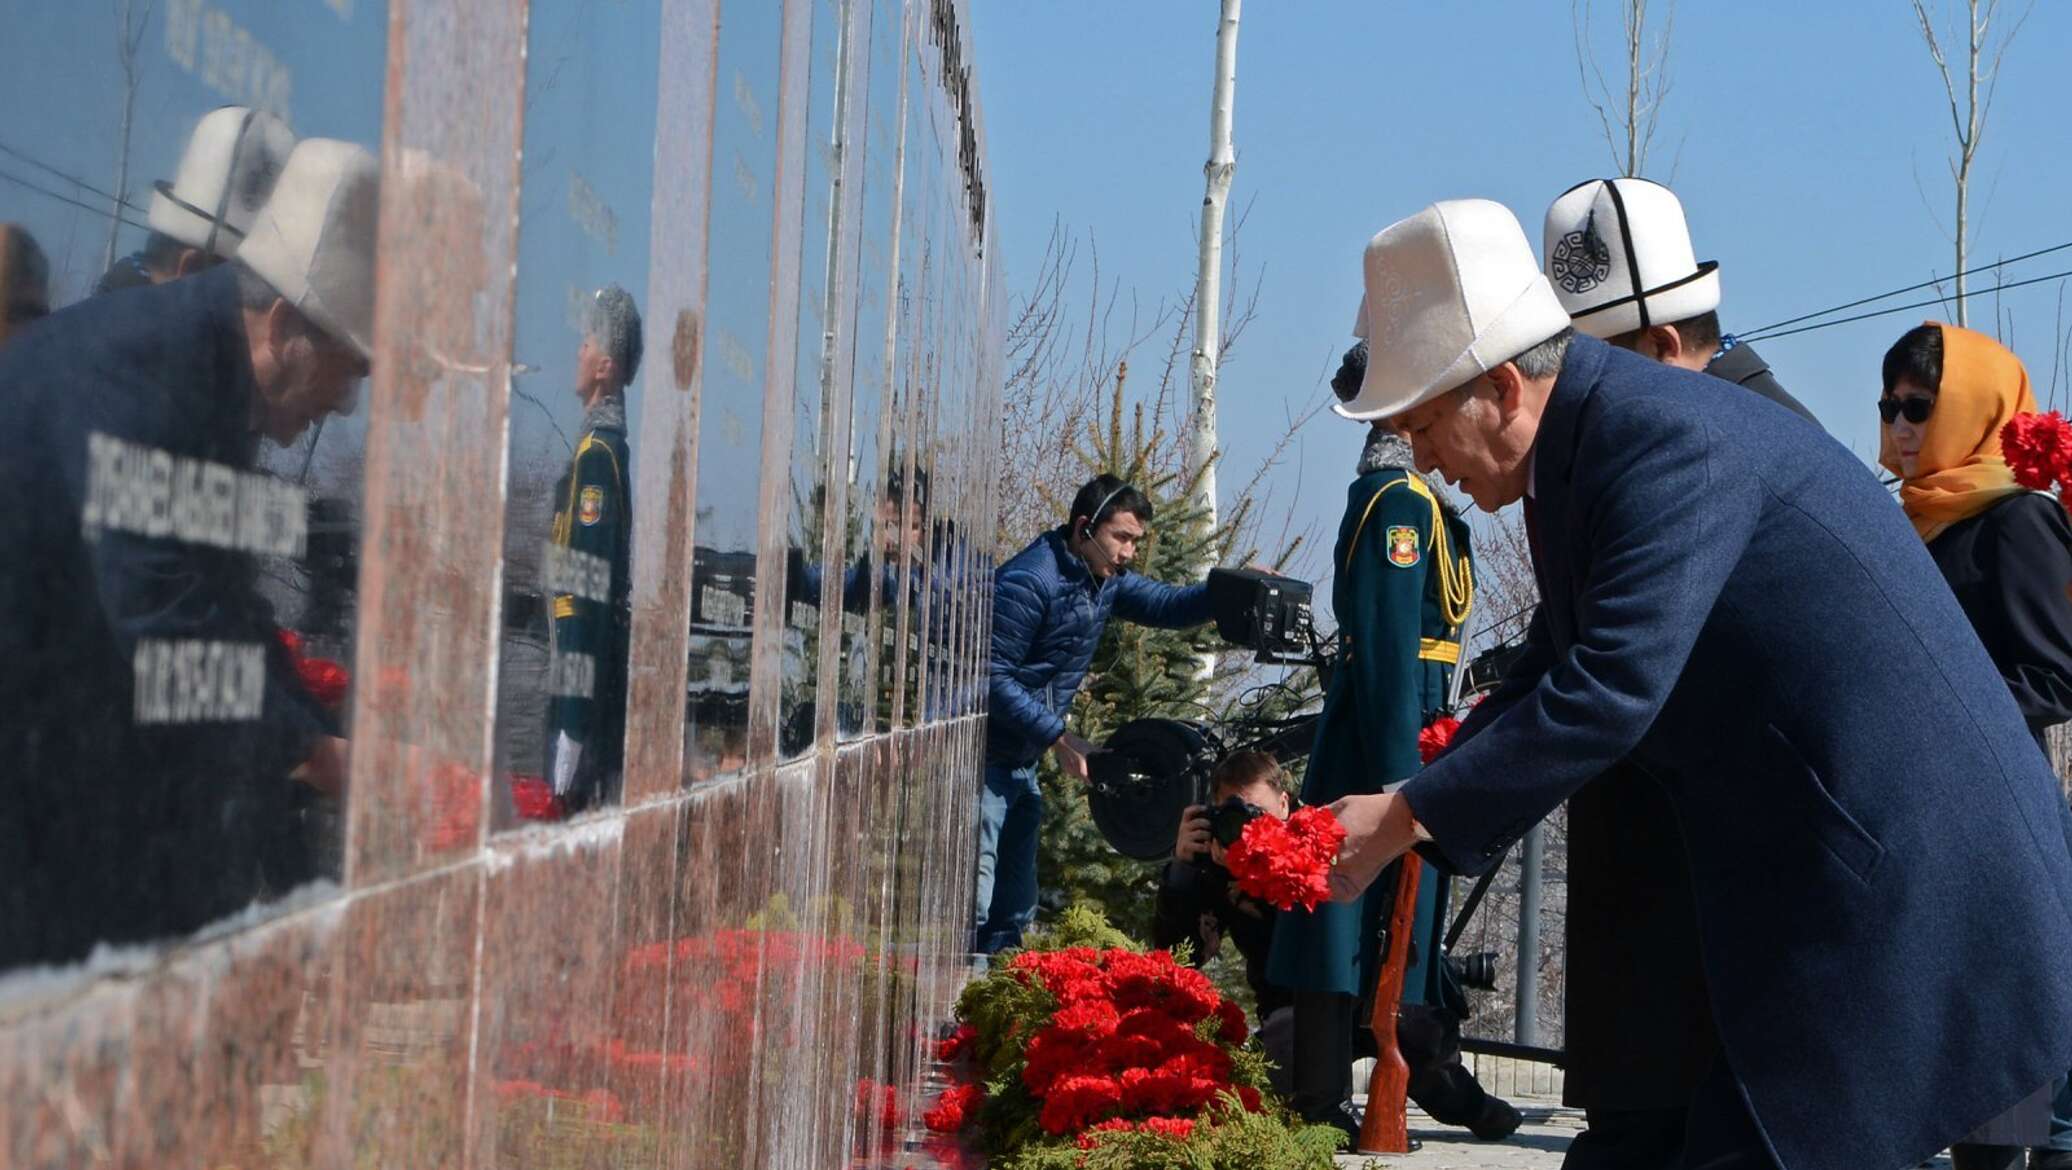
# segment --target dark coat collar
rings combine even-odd
[[[1552,492],[1564,492],[1572,477],[1576,433],[1583,407],[1601,377],[1612,347],[1597,339],[1578,333],[1571,343],[1543,413],[1533,448],[1533,483],[1535,496],[1544,502]]]
[[[1769,371],[1770,367],[1751,346],[1744,343],[1735,345],[1714,357],[1707,365],[1704,372],[1737,384],[1744,384],[1750,379]]]

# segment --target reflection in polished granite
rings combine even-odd
[[[527,65],[528,5],[445,0],[313,0],[295,9],[387,22],[380,150],[386,163],[373,366],[357,428],[365,431],[349,787],[340,875],[181,941],[101,953],[70,969],[0,972],[0,1167],[57,1168],[786,1167],[925,1164],[942,1150],[913,1131],[912,1116],[935,1089],[930,1043],[965,973],[979,765],[999,363],[983,141],[956,63],[970,60],[962,0],[654,0],[657,59],[650,201],[645,249],[647,350],[632,453],[636,519],[627,764],[622,805],[492,835],[507,458],[521,352],[521,218],[597,207],[536,183],[545,151],[522,150],[531,91],[557,76],[548,58]],[[776,607],[793,555],[825,571],[821,606]],[[212,27],[232,2],[180,0],[167,7]],[[914,1108],[893,1118],[857,1104],[864,1084]],[[861,561],[854,602],[839,571]]]

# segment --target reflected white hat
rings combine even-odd
[[[1721,295],[1716,261],[1696,262],[1681,201],[1667,188],[1640,178],[1587,181],[1563,193],[1548,210],[1543,233],[1547,275],[1580,331],[1605,339],[1657,324],[1676,323],[1717,309]]]
[[[269,195],[296,141],[286,124],[270,114],[237,106],[224,106],[202,117],[193,131],[172,182],[156,181],[147,220],[150,229],[226,260],[234,254],[257,213]]]
[[[254,222],[236,257],[328,335],[353,347],[370,360],[374,293],[375,230],[379,203],[379,164],[372,154],[358,145],[333,139],[307,139],[293,149],[272,194]]]
[[[1355,334],[1369,342],[1369,362],[1358,394],[1333,409],[1345,417],[1366,421],[1395,415],[1466,383],[1561,332],[1571,322],[1540,270],[1520,225],[1508,209],[1488,199],[1442,201],[1381,231],[1367,244],[1364,257],[1364,296]]]

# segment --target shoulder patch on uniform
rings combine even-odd
[[[1387,529],[1388,556],[1391,563],[1398,567],[1412,567],[1419,563],[1421,552],[1418,528],[1410,525],[1394,525]]]
[[[581,488],[578,503],[578,519],[583,526],[594,526],[602,519],[604,511],[604,495],[602,487],[595,485],[588,485]]]

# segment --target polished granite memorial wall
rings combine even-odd
[[[9,325],[0,352],[66,320],[95,321],[104,274],[151,269],[154,198],[183,192],[181,154],[205,113],[234,104],[275,116],[296,135],[358,142],[382,162],[371,370],[354,409],[231,466],[275,485],[308,519],[298,538],[248,552],[182,548],[178,532],[137,538],[165,559],[216,558],[197,585],[223,645],[308,691],[350,759],[342,792],[220,748],[277,717],[276,706],[180,701],[179,691],[217,684],[137,659],[108,684],[81,647],[38,662],[30,736],[117,711],[104,769],[0,823],[0,846],[41,850],[34,894],[1,902],[0,1164],[16,1170],[85,1167],[826,1167],[894,1158],[877,1091],[858,1109],[859,1081],[916,1099],[967,948],[993,528],[1001,301],[964,0],[99,0],[11,6],[0,61],[0,220],[38,243],[51,319]],[[624,400],[624,493],[591,495],[579,468],[599,418],[576,397],[604,348],[633,363],[595,307],[609,285],[631,296],[644,342]],[[570,561],[568,532],[624,522],[631,552]],[[164,403],[149,365],[110,373],[117,403]],[[11,297],[39,274],[0,264]],[[273,644],[276,630],[299,637],[302,667]],[[38,508],[82,507],[57,483]]]

